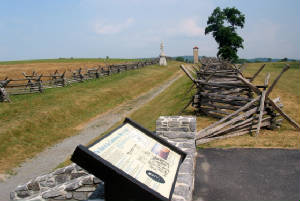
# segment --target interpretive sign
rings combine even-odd
[[[105,200],[135,200],[139,201],[170,200],[172,195],[179,167],[186,155],[186,154],[166,141],[156,136],[146,129],[131,120],[126,118],[122,125],[104,137],[93,144],[87,147],[79,145],[74,152],[71,159],[80,166],[104,181],[105,185]]]

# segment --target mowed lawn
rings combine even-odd
[[[75,135],[79,132],[74,128],[78,125],[88,121],[92,118],[113,108],[159,85],[178,72],[180,63],[171,61],[167,67],[161,67],[157,65],[149,66],[141,69],[125,72],[100,79],[87,81],[84,83],[75,84],[71,87],[51,89],[45,90],[43,94],[38,94],[15,96],[11,96],[12,103],[0,103],[0,173],[7,171],[16,166],[28,158],[32,157],[37,153],[69,136]]]

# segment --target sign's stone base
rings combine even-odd
[[[88,173],[80,167],[74,164],[59,169],[46,175],[39,176],[22,185],[19,185],[14,191],[10,193],[10,200],[15,201],[65,201],[90,200],[99,201],[103,200],[103,182],[94,176]],[[156,134],[161,137],[180,148],[188,154],[181,166],[179,170],[174,192],[172,197],[172,201],[191,201],[194,187],[195,160],[196,152],[195,144],[196,122],[195,117],[171,116],[161,116],[156,122]]]
[[[177,180],[175,186],[174,192],[172,197],[172,201],[191,201],[194,188],[194,182],[196,155],[197,154],[195,145],[196,125],[196,118],[191,116],[161,116],[156,122],[156,134],[161,137],[165,139],[170,143],[182,149],[187,155],[180,168],[178,174]]]
[[[95,190],[103,185],[102,181],[87,172],[74,163],[70,165],[63,168],[58,169],[50,174],[40,176],[27,182],[26,184],[20,185],[15,189],[15,191],[10,193],[10,199],[13,200],[36,201],[69,200],[69,201],[78,200],[86,200],[93,194]]]

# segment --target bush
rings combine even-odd
[[[182,57],[176,57],[176,61],[184,62],[184,58]]]
[[[286,58],[284,58],[279,61],[284,62],[288,61],[288,58],[284,57]]]

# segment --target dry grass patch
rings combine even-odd
[[[107,60],[101,59],[52,59],[54,60],[48,59],[50,60],[40,60],[26,61],[4,62],[0,62],[0,80],[6,77],[11,78],[24,78],[21,72],[25,72],[26,74],[30,74],[34,71],[38,73],[38,74],[43,73],[43,75],[48,75],[55,72],[57,70],[62,73],[62,72],[66,71],[66,77],[71,77],[71,72],[80,68],[84,69],[92,68],[98,66],[98,65],[105,66],[109,64],[127,63],[136,61],[137,60],[121,59],[111,59]]]
[[[300,136],[298,131],[288,130],[290,131],[284,130],[277,130],[273,131],[269,130],[262,130],[259,136],[255,137],[249,134],[247,135],[230,138],[221,140],[217,140],[200,146],[198,147],[205,148],[210,148],[214,147],[221,148],[241,148],[239,147],[246,148],[279,148],[296,149],[300,149]]]

